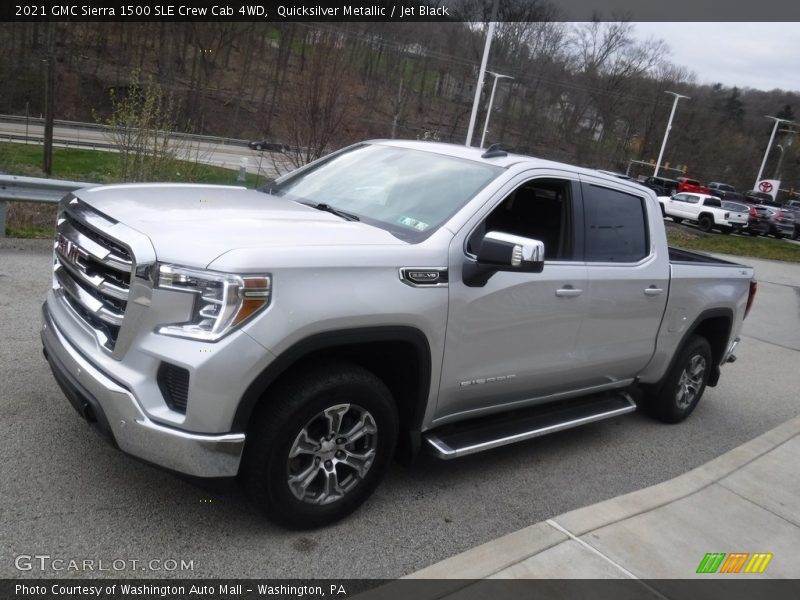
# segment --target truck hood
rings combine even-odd
[[[233,249],[285,246],[351,246],[402,245],[406,243],[382,229],[340,217],[290,200],[238,187],[184,184],[137,184],[94,187],[75,192],[76,196],[107,216],[149,237],[160,261],[205,267],[217,257]]]

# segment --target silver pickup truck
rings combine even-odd
[[[371,494],[393,456],[407,462],[423,448],[446,460],[632,411],[639,407],[669,424],[686,418],[729,360],[756,290],[752,268],[668,247],[659,206],[651,189],[590,170],[507,153],[437,143],[376,141],[348,147],[284,176],[262,192],[233,187],[160,184],[115,185],[83,189],[64,197],[59,208],[51,288],[43,308],[43,351],[59,384],[78,412],[124,452],[165,468],[197,477],[239,476],[271,518],[288,527],[318,527],[349,514]]]

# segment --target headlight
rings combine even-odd
[[[218,340],[269,304],[271,292],[271,275],[244,275],[192,269],[171,265],[163,264],[159,266],[157,284],[158,288],[190,293],[196,295],[191,319],[184,323],[169,324],[159,327],[158,333],[168,335],[213,342]]]

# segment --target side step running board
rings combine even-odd
[[[632,412],[636,409],[636,404],[627,392],[611,392],[549,404],[473,420],[453,425],[448,425],[423,435],[434,455],[443,459],[451,459],[502,446]]]

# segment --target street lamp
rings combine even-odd
[[[467,135],[465,143],[467,147],[471,146],[477,115],[479,103],[482,91],[488,58],[496,23],[495,22],[498,10],[498,0],[494,0],[493,5],[492,14],[488,29],[477,83],[475,93]]]
[[[669,91],[665,91],[665,93],[671,94],[675,97],[662,144],[658,158],[653,176],[657,176],[658,174],[669,134],[676,109],[679,100],[683,98],[689,99],[689,96],[682,95]]]
[[[494,72],[488,71],[486,72],[494,77],[493,85],[487,112],[480,144],[480,148],[483,149],[486,135],[488,131],[488,126],[494,100],[498,79],[514,79],[513,77],[496,73]]]
[[[792,121],[772,116],[765,116],[765,118],[772,119],[774,120],[774,124],[770,138],[760,167],[753,188],[756,191],[759,181],[761,180],[763,171],[773,142],[779,125],[781,123],[792,123]]]

